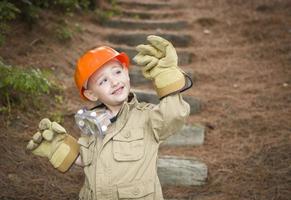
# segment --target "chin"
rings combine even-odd
[[[112,99],[114,102],[114,104],[119,105],[126,101],[127,101],[127,100],[129,93],[130,92],[127,92],[119,96]]]

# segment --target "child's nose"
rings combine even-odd
[[[111,78],[111,83],[112,87],[113,87],[117,85],[118,85],[118,81],[114,78]]]

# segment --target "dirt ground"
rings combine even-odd
[[[206,126],[206,137],[204,145],[195,148],[161,149],[162,154],[194,156],[206,163],[209,169],[209,175],[206,185],[198,187],[162,187],[165,198],[211,200],[287,200],[291,199],[291,11],[291,2],[287,0],[262,0],[254,1],[232,0],[216,0],[187,1],[178,1],[187,6],[183,16],[192,24],[187,32],[193,36],[194,42],[187,50],[194,53],[193,62],[190,66],[194,72],[195,86],[187,93],[201,100],[203,104],[201,112],[189,118],[188,123],[200,123]],[[90,14],[76,14],[72,16],[65,16],[69,22],[81,25],[83,32],[74,35],[73,41],[63,43],[52,37],[52,27],[58,19],[57,14],[53,12],[41,13],[41,21],[31,29],[19,22],[15,22],[4,46],[0,48],[0,55],[7,63],[24,66],[35,66],[52,70],[54,75],[64,88],[64,101],[61,106],[55,107],[51,96],[46,97],[47,107],[41,112],[30,108],[24,111],[14,106],[9,124],[5,123],[8,117],[0,113],[0,199],[76,199],[84,178],[81,168],[74,167],[66,174],[59,173],[51,167],[48,161],[25,152],[26,144],[34,132],[41,117],[52,115],[59,109],[64,118],[63,124],[71,134],[77,137],[78,131],[74,124],[73,113],[84,104],[78,97],[72,77],[76,59],[88,48],[109,43],[103,39],[111,29],[106,29],[95,22]]]

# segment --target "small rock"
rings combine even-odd
[[[237,84],[233,84],[233,87],[236,88],[239,86]]]
[[[287,87],[288,85],[288,83],[283,83],[283,87]]]
[[[203,144],[204,142],[205,133],[205,129],[202,125],[196,124],[192,126],[186,125],[177,133],[169,137],[165,142],[160,145],[163,146],[174,147],[183,146],[198,146]]]
[[[166,156],[160,156],[158,160],[158,175],[160,179],[162,185],[188,186],[198,185],[202,185],[206,183],[208,171],[206,164],[193,157],[184,157],[172,156],[168,156],[164,155]]]
[[[210,34],[211,33],[210,30],[206,29],[202,32],[205,34]]]
[[[17,183],[15,184],[20,184],[21,183],[21,179],[18,175],[13,173],[9,173],[8,175],[8,179],[14,183],[14,184]]]

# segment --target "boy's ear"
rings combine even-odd
[[[87,89],[89,90],[84,90],[83,94],[85,94],[83,95],[91,101],[97,101],[98,99],[98,98],[95,93],[91,90]]]

